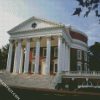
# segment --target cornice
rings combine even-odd
[[[74,43],[84,46],[84,47],[88,47],[88,45],[86,43],[76,39],[72,39],[72,43]]]
[[[86,51],[88,50],[88,45],[85,43],[79,40],[73,39],[72,38],[71,48],[80,49]]]
[[[15,32],[11,33],[8,33],[11,35],[23,33],[32,32],[38,32],[45,31],[54,30],[63,29],[64,26],[58,26],[54,27],[51,27],[41,28],[28,30],[20,31]]]

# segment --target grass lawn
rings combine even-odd
[[[100,100],[100,96],[92,96],[78,95],[64,94],[49,93],[37,91],[26,89],[12,88],[11,88],[20,98],[20,100],[82,100],[83,99],[88,100],[92,99],[90,100]],[[0,87],[0,100],[16,100],[18,99],[14,99],[16,98],[4,87]]]

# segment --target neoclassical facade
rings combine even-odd
[[[9,31],[8,32],[10,36],[9,42],[10,41],[8,56],[7,65],[6,71],[13,73],[24,73],[48,75],[53,75],[58,74],[62,72],[77,71],[85,71],[89,70],[88,67],[88,59],[87,52],[88,48],[87,41],[88,39],[86,34],[78,30],[77,30],[70,26],[66,26],[62,24],[60,24],[42,19],[34,17],[33,17],[29,19],[20,24]]]

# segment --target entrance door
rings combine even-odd
[[[56,74],[58,70],[58,67],[57,60],[54,60],[53,71],[54,74]]]
[[[41,67],[41,74],[45,75],[45,73],[46,63],[47,62],[43,61]]]
[[[32,62],[31,69],[31,73],[34,73],[35,66],[35,62]]]

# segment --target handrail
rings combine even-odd
[[[66,75],[71,76],[71,75],[78,76],[100,76],[100,71],[64,71],[63,70],[62,75]]]

